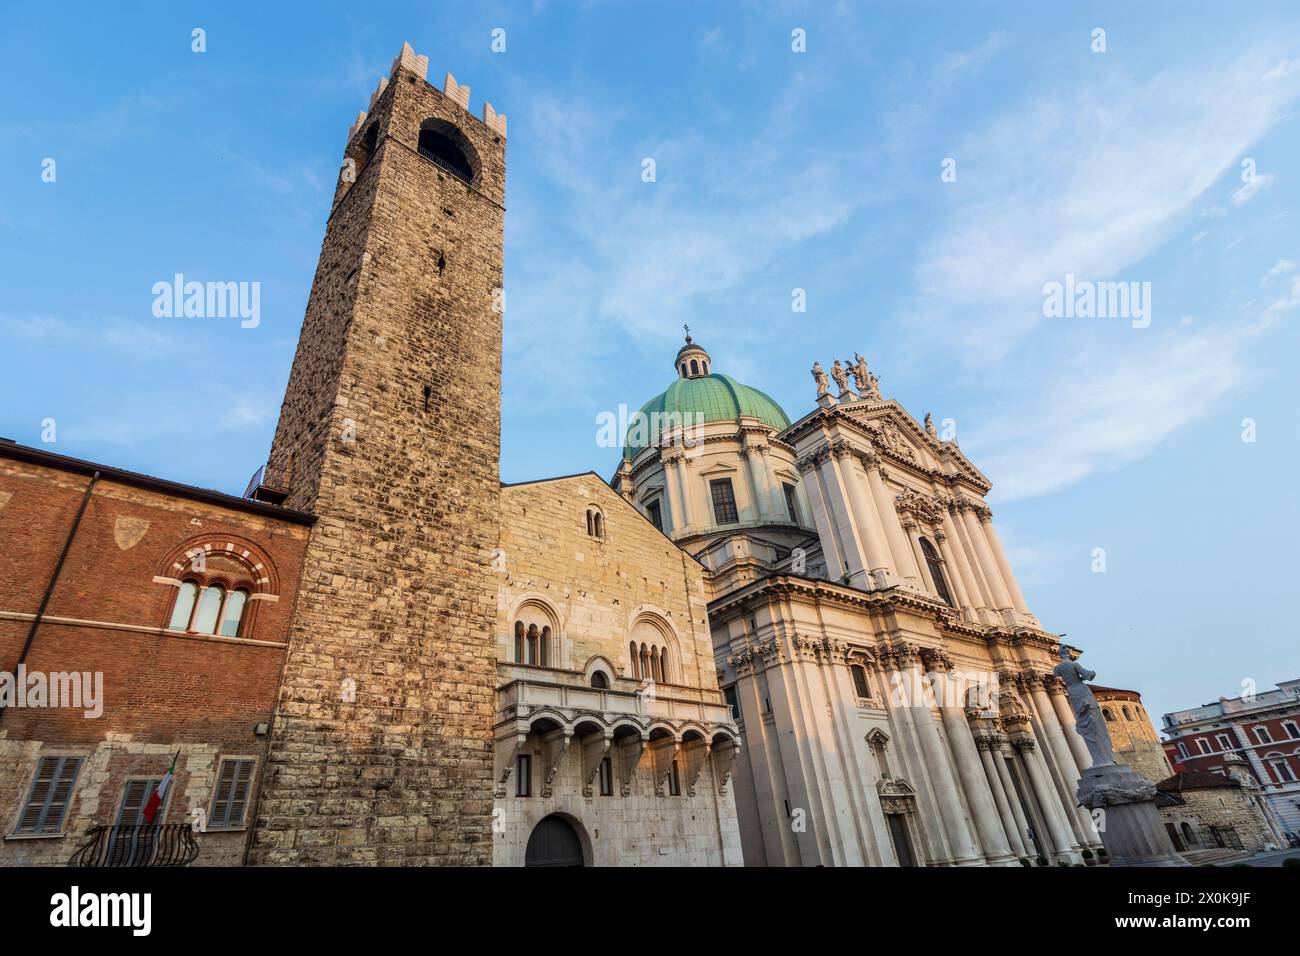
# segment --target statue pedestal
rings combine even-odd
[[[823,408],[831,408],[837,404],[835,398],[828,393],[824,393],[817,396],[817,404]]]
[[[1077,788],[1077,795],[1081,804],[1090,810],[1102,809],[1105,815],[1096,821],[1112,866],[1139,867],[1188,866],[1187,862],[1173,850],[1161,817],[1154,803],[1155,785],[1127,765],[1111,763],[1092,767],[1084,771]]]

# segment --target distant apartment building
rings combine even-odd
[[[1176,772],[1199,771],[1228,775],[1228,768],[1238,756],[1246,762],[1260,784],[1263,794],[1285,832],[1300,833],[1300,679],[1279,682],[1276,689],[1237,698],[1221,698],[1216,702],[1163,715],[1164,749]]]

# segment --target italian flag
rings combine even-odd
[[[155,790],[151,795],[143,810],[143,816],[146,824],[153,824],[173,778],[176,764],[179,754],[179,750],[174,757],[170,767]]]

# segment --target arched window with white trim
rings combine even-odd
[[[246,621],[250,607],[250,596],[260,588],[256,568],[230,551],[213,552],[202,546],[197,546],[175,563],[179,580],[167,617],[167,630],[182,633],[228,637],[246,636]]]

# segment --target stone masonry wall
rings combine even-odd
[[[489,565],[498,542],[500,315],[492,306],[502,280],[504,140],[405,66],[399,66],[348,150],[367,161],[331,215],[268,468],[272,480],[288,481],[289,504],[317,514],[296,611],[252,860],[272,864],[489,864],[496,578]],[[481,170],[470,187],[416,152],[420,123],[438,117],[460,129],[476,149]],[[377,129],[372,156],[358,151]]]
[[[674,628],[679,646],[672,683],[710,690],[712,699],[721,702],[709,635],[702,568],[596,476],[588,475],[508,486],[502,493],[502,568],[496,623],[499,659],[510,660],[514,610],[529,596],[538,596],[554,608],[561,620],[563,642],[556,665],[581,672],[591,656],[602,655],[615,667],[614,677],[629,677],[629,631],[638,608],[655,609]],[[602,541],[586,534],[586,510],[599,507],[606,527]]]

